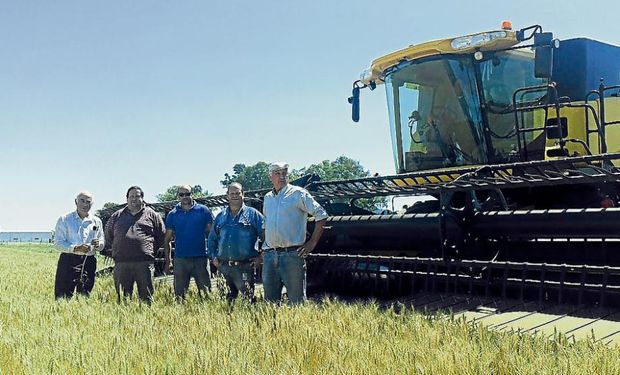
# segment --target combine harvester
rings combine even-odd
[[[583,336],[592,332],[602,341],[620,341],[620,323],[607,322],[620,319],[620,246],[620,189],[620,47],[584,38],[559,41],[536,25],[514,32],[506,21],[500,30],[414,45],[376,59],[353,85],[352,97],[353,121],[359,121],[360,91],[385,85],[396,170],[397,175],[344,181],[317,182],[307,188],[329,208],[332,201],[345,202],[329,221],[329,227],[313,257],[311,277],[341,291],[371,292],[379,296],[399,295],[423,291],[411,303],[428,309],[479,310],[464,314],[469,319],[492,322],[493,326],[532,330],[559,329],[569,335]],[[412,205],[405,214],[383,215],[359,214],[354,202],[362,197],[428,195],[435,199]]]

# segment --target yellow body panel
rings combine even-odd
[[[586,116],[587,118],[587,126],[589,130],[593,131],[597,129],[595,119],[591,110],[586,111],[585,108],[565,107],[560,109],[560,116],[566,118],[568,122],[568,134],[567,138],[571,138],[583,140],[588,140],[590,150],[593,154],[597,154],[601,153],[600,146],[600,138],[598,132],[593,132],[586,136]],[[620,124],[608,125],[605,129],[607,144],[607,152],[610,153],[620,152]],[[620,121],[620,98],[616,97],[605,98],[605,118],[606,122]],[[582,144],[570,142],[566,146],[570,156],[579,156],[589,154]],[[599,101],[588,102],[594,109],[598,118],[600,119],[599,106]],[[547,149],[557,146],[557,140],[552,139],[548,139],[546,143]],[[549,109],[549,117],[555,117],[556,113],[555,109]],[[537,115],[538,119],[542,113],[543,119],[540,123],[544,123],[544,111]],[[573,104],[583,105],[585,102],[574,102]]]
[[[371,74],[361,81],[365,84],[369,84],[370,82],[381,83],[380,79],[383,77],[385,70],[403,61],[408,61],[436,55],[449,54],[469,54],[477,50],[484,51],[508,48],[517,44],[516,32],[508,30],[498,30],[489,32],[506,32],[506,38],[496,39],[481,46],[468,47],[456,50],[451,46],[452,41],[456,39],[471,36],[479,35],[485,33],[479,33],[453,38],[432,41],[408,47],[376,59],[371,63]]]

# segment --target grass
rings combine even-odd
[[[551,340],[524,335],[494,332],[443,316],[424,316],[411,311],[399,313],[383,310],[373,304],[343,304],[333,300],[294,307],[279,307],[261,303],[252,306],[240,301],[231,306],[217,296],[201,301],[194,292],[184,304],[175,303],[170,285],[157,286],[155,301],[151,307],[133,301],[117,304],[111,278],[98,279],[92,297],[56,302],[53,298],[53,278],[58,255],[50,246],[20,245],[0,245],[0,374],[135,374],[198,373],[237,374],[586,374],[620,374],[620,347],[609,348],[586,341],[570,343],[561,336]]]

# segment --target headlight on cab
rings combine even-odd
[[[451,47],[455,50],[460,50],[473,47],[478,47],[486,44],[498,39],[506,38],[509,34],[505,31],[497,31],[491,32],[484,33],[463,37],[453,39],[451,43]]]

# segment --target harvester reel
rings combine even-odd
[[[447,261],[451,259],[480,259],[482,254],[488,254],[490,259],[495,259],[498,254],[497,243],[492,247],[490,242],[477,236],[472,229],[472,223],[476,214],[486,211],[508,211],[508,203],[500,188],[486,190],[470,190],[462,192],[457,192],[445,189],[440,193],[440,233],[442,258]]]

